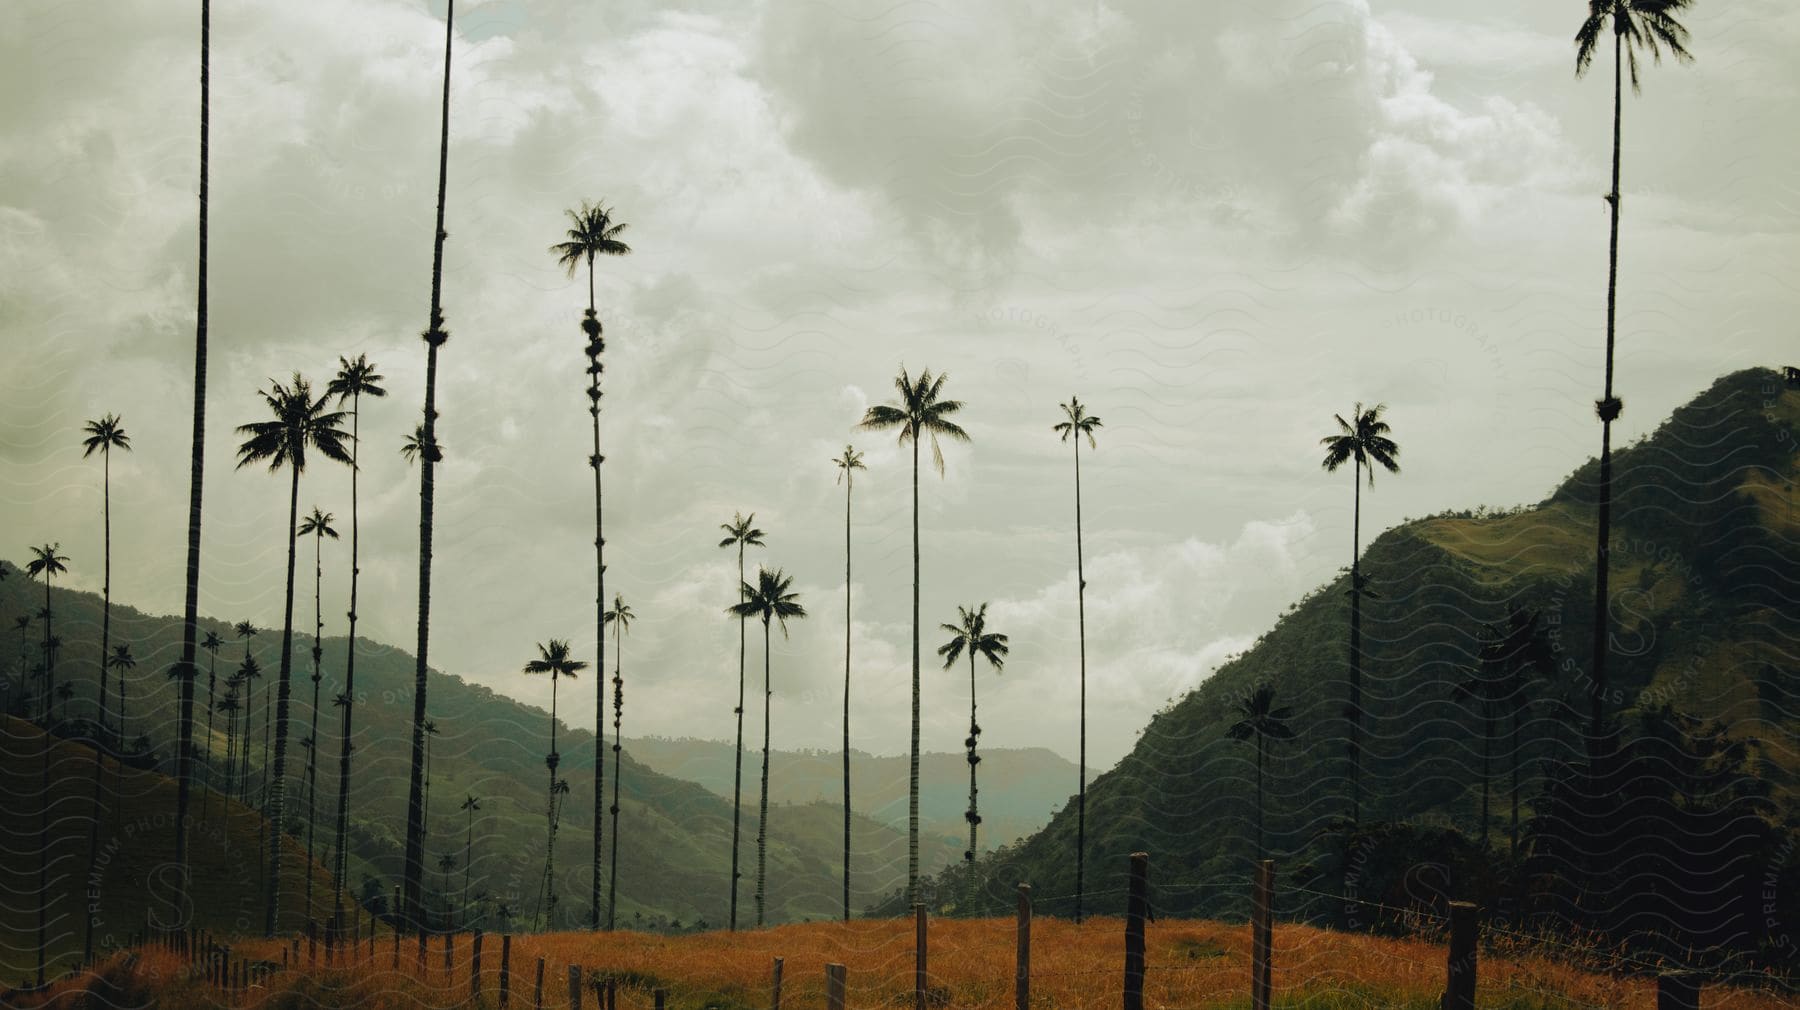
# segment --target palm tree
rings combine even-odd
[[[850,890],[850,861],[852,812],[851,791],[850,726],[851,644],[851,502],[855,470],[867,469],[862,462],[863,454],[846,444],[844,453],[832,461],[839,471],[838,482],[844,484],[846,492],[845,531],[845,589],[846,603],[845,626],[845,676],[843,718],[843,811],[844,815],[843,856],[843,917],[846,922],[851,918]]]
[[[1399,472],[1397,445],[1387,436],[1391,427],[1382,419],[1385,403],[1366,410],[1359,401],[1353,411],[1353,422],[1335,414],[1339,432],[1321,439],[1321,443],[1327,450],[1321,466],[1328,472],[1335,472],[1346,461],[1353,461],[1353,557],[1351,569],[1350,671],[1347,715],[1350,721],[1349,754],[1351,769],[1351,822],[1358,823],[1360,818],[1361,772],[1361,600],[1367,588],[1360,571],[1360,494],[1363,470],[1367,467],[1369,487],[1373,487],[1377,464],[1392,473]]]
[[[1506,687],[1501,669],[1500,650],[1496,646],[1503,641],[1503,635],[1489,624],[1484,630],[1484,639],[1479,660],[1452,686],[1453,694],[1460,700],[1473,704],[1479,717],[1482,742],[1481,773],[1481,810],[1477,838],[1484,851],[1489,844],[1491,769],[1491,757],[1494,739],[1497,709],[1506,701]]]
[[[228,678],[226,696],[216,703],[217,710],[226,713],[227,747],[225,792],[227,796],[231,795],[235,768],[237,715],[242,707],[238,699],[238,686],[242,680],[237,674]]]
[[[1066,419],[1053,426],[1053,431],[1059,434],[1062,441],[1073,442],[1074,455],[1077,564],[1079,665],[1079,729],[1075,911],[1074,919],[1077,924],[1081,923],[1084,885],[1085,839],[1085,583],[1082,541],[1079,447],[1084,435],[1092,450],[1097,448],[1094,431],[1103,425],[1101,419],[1087,414],[1084,407],[1073,394],[1069,403],[1060,405]]]
[[[472,838],[474,814],[481,809],[479,799],[470,793],[459,808],[468,814],[468,824],[465,841],[465,849],[463,863],[465,874],[462,902],[467,917],[469,882],[469,875],[472,864]]]
[[[1241,718],[1228,729],[1228,736],[1235,740],[1255,739],[1257,750],[1257,853],[1265,853],[1263,772],[1268,740],[1292,740],[1295,735],[1287,721],[1293,717],[1289,707],[1275,707],[1275,693],[1272,686],[1263,683],[1240,701],[1238,711]]]
[[[223,639],[215,632],[209,630],[199,646],[208,652],[210,658],[208,682],[207,709],[207,727],[205,745],[206,791],[203,795],[203,810],[202,819],[206,817],[207,804],[212,790],[213,772],[210,749],[213,736],[213,713],[215,709],[216,669],[218,652],[225,644]]]
[[[176,893],[170,906],[174,910],[184,907],[187,897],[187,818],[190,795],[190,765],[198,615],[206,408],[208,297],[208,221],[210,117],[210,0],[201,0],[200,109],[196,329],[185,588],[182,646],[179,659],[180,683],[176,752],[177,806],[174,820],[175,840]]]
[[[423,778],[422,799],[424,811],[427,816],[422,826],[422,830],[428,835],[429,792],[431,781],[432,755],[432,742],[440,732],[434,720],[427,719],[422,730],[426,739],[425,762]]]
[[[1606,349],[1603,396],[1595,405],[1603,430],[1598,499],[1595,600],[1593,639],[1593,685],[1591,693],[1591,736],[1597,741],[1602,731],[1609,626],[1608,593],[1612,467],[1610,448],[1611,423],[1622,413],[1622,402],[1613,393],[1615,329],[1619,234],[1622,94],[1622,70],[1628,65],[1633,92],[1639,92],[1638,51],[1647,48],[1658,64],[1664,44],[1679,62],[1691,62],[1693,58],[1686,47],[1690,33],[1674,17],[1689,7],[1691,0],[1589,0],[1587,16],[1576,33],[1576,77],[1583,76],[1592,62],[1604,30],[1610,22],[1614,44],[1614,77],[1611,188],[1606,197],[1610,210],[1609,264],[1607,294]]]
[[[899,445],[912,444],[913,601],[912,610],[912,713],[909,773],[908,900],[918,901],[919,758],[921,669],[920,658],[920,557],[918,491],[919,481],[919,445],[922,438],[929,437],[937,470],[943,475],[943,458],[937,438],[941,435],[962,442],[971,440],[965,431],[947,418],[962,408],[961,401],[939,399],[948,373],[933,376],[927,368],[914,381],[903,367],[894,382],[899,395],[897,404],[869,406],[859,425],[867,430],[899,429]]]
[[[604,595],[602,464],[605,460],[600,450],[601,355],[604,351],[603,328],[595,312],[593,259],[598,255],[621,256],[631,253],[630,247],[617,238],[629,227],[624,222],[613,223],[610,210],[602,204],[590,204],[584,201],[579,210],[566,210],[571,223],[566,240],[549,248],[571,278],[584,262],[587,268],[589,303],[580,327],[587,338],[588,378],[587,395],[592,426],[592,451],[587,461],[593,473],[595,498],[596,604],[598,662],[603,670],[605,608]],[[599,925],[601,854],[601,797],[600,778],[604,767],[597,762],[590,904],[591,924],[597,929]],[[604,736],[604,683],[596,679],[597,736]]]
[[[546,859],[542,888],[548,892],[547,919],[551,914],[556,900],[553,886],[554,844],[557,825],[557,770],[560,758],[556,748],[557,710],[557,685],[561,678],[575,679],[580,671],[587,668],[587,662],[573,659],[568,641],[551,639],[547,645],[541,643],[537,645],[539,657],[527,662],[522,671],[528,675],[550,674],[552,686],[552,706],[550,724],[550,750],[546,758],[549,780],[547,819]]]
[[[273,936],[278,916],[281,827],[285,822],[285,771],[291,686],[294,590],[297,542],[299,484],[311,449],[331,460],[347,463],[351,460],[344,444],[347,434],[340,429],[343,413],[325,410],[330,396],[313,397],[311,384],[296,372],[289,387],[274,381],[262,395],[273,419],[239,425],[238,432],[247,437],[238,449],[238,468],[266,461],[272,473],[286,466],[290,474],[290,510],[284,530],[288,550],[284,594],[284,621],[277,686],[274,759],[270,773],[269,816],[277,828],[271,835],[268,856],[269,872],[265,882],[265,935]]]
[[[117,676],[119,703],[119,728],[121,741],[126,737],[126,674],[137,666],[128,644],[119,644],[113,648],[112,653],[107,657],[106,666],[115,671]]]
[[[320,696],[322,647],[322,540],[327,537],[338,539],[338,533],[330,524],[335,517],[330,513],[324,513],[316,505],[309,516],[304,518],[296,529],[295,537],[311,535],[315,540],[315,630],[311,652],[313,666],[311,678],[313,690],[309,736],[307,742],[306,784],[307,806],[307,852],[310,859],[315,855],[317,738]],[[312,875],[309,871],[306,876],[305,906],[308,918],[312,916]]]
[[[635,615],[619,594],[615,594],[614,607],[603,615],[603,624],[612,624],[615,642],[615,667],[613,704],[614,708],[613,743],[611,747],[614,758],[613,798],[610,807],[612,835],[610,860],[611,865],[607,896],[607,931],[614,930],[617,887],[618,816],[620,811],[619,799],[622,774],[622,718],[623,694],[621,636],[627,632]]]
[[[44,579],[45,595],[45,605],[41,614],[44,624],[45,680],[43,691],[43,711],[46,725],[51,721],[50,703],[54,686],[54,659],[51,596],[51,582],[55,575],[66,574],[68,557],[60,555],[60,543],[30,547],[33,555],[26,567],[28,577],[35,578],[40,576]]]
[[[57,700],[61,702],[61,715],[59,721],[67,722],[67,701],[74,696],[74,687],[66,681],[57,686]]]
[[[18,633],[19,652],[18,671],[21,701],[25,702],[28,686],[27,671],[28,661],[27,657],[28,635],[32,619],[27,613],[15,617],[15,629]]]
[[[441,306],[442,275],[448,150],[450,82],[455,0],[448,0],[446,14],[444,70],[442,90],[439,161],[429,322],[422,336],[427,346],[427,365],[422,421],[417,437],[421,450],[420,533],[418,611],[408,808],[403,871],[404,908],[401,922],[422,927],[425,817],[423,782],[425,757],[425,741],[435,464],[443,458],[436,437],[436,385],[438,352],[448,338]]]
[[[970,777],[969,807],[965,814],[970,829],[970,842],[965,857],[969,873],[971,903],[975,894],[975,859],[977,851],[977,830],[981,819],[978,813],[977,766],[980,760],[976,750],[980,730],[976,715],[976,661],[978,655],[987,659],[996,673],[1001,672],[1008,650],[1008,636],[986,631],[986,612],[988,604],[984,602],[973,610],[959,606],[959,624],[943,623],[940,627],[954,636],[936,651],[944,660],[944,669],[949,670],[966,649],[970,665],[971,707],[971,723],[966,745]]]
[[[438,866],[443,876],[443,889],[446,923],[450,928],[454,928],[454,919],[451,908],[451,892],[449,878],[449,874],[457,866],[457,857],[453,854],[446,852],[439,857]]]
[[[386,380],[364,356],[360,354],[353,362],[340,355],[340,369],[327,385],[326,394],[336,396],[341,407],[346,399],[350,400],[351,436],[351,491],[352,505],[349,607],[347,614],[346,662],[340,719],[339,781],[334,846],[334,908],[343,905],[343,880],[346,876],[347,806],[350,781],[352,720],[353,714],[359,567],[359,517],[358,504],[360,396],[365,395],[383,399],[387,394],[381,383]]]
[[[103,735],[107,725],[106,716],[107,679],[105,659],[110,649],[110,452],[115,448],[130,451],[130,438],[123,428],[117,415],[109,413],[99,420],[90,420],[85,424],[84,459],[99,451],[103,458],[103,611],[100,673],[97,715],[100,730]]]
[[[743,750],[743,721],[745,697],[745,618],[740,617],[740,669],[738,703],[734,710],[737,726],[737,743],[734,769],[733,840],[731,864],[731,894],[729,920],[729,930],[736,930],[738,888],[741,809],[741,781]],[[727,535],[718,543],[720,548],[736,547],[738,556],[738,586],[744,587],[744,547],[749,546],[765,546],[763,531],[754,527],[754,512],[747,517],[740,513],[734,513],[734,521],[720,525]],[[747,599],[740,588],[740,603]]]
[[[244,685],[245,692],[243,725],[238,757],[241,768],[237,783],[240,802],[249,803],[249,738],[253,725],[254,703],[254,684],[264,676],[259,664],[246,648],[246,654],[235,675],[235,679]],[[264,757],[266,762],[267,732],[264,736]]]
[[[728,609],[729,613],[744,617],[760,617],[764,628],[765,648],[765,689],[763,755],[757,847],[757,874],[755,895],[758,927],[764,925],[770,740],[772,693],[770,670],[770,620],[778,621],[785,638],[788,618],[804,618],[807,614],[798,600],[798,594],[790,591],[792,579],[779,569],[771,573],[766,567],[759,567],[758,582],[754,587],[745,582],[741,589],[741,602]]]

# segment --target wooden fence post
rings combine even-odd
[[[1274,865],[1272,860],[1259,861],[1255,881],[1252,925],[1252,1010],[1270,1010],[1272,1003],[1272,930]]]
[[[653,990],[653,996],[654,1010],[666,1010],[667,989],[658,988]]]
[[[481,950],[483,938],[482,932],[478,929],[473,933],[472,939],[470,975],[470,1000],[479,1001],[481,993],[480,973],[481,969]]]
[[[617,1006],[618,977],[609,974],[606,978],[604,990],[605,994],[605,1002],[602,1010],[616,1010]]]
[[[1470,902],[1452,901],[1449,906],[1451,934],[1448,958],[1446,990],[1441,1004],[1444,1010],[1474,1010],[1476,985],[1478,912],[1477,906]]]
[[[543,988],[545,965],[545,957],[541,955],[537,958],[536,969],[536,976],[533,1001],[533,1010],[543,1010]]]
[[[829,963],[825,966],[826,976],[826,1010],[846,1010],[847,997],[846,966],[840,963]]]
[[[1143,1010],[1143,991],[1145,968],[1145,922],[1148,910],[1147,884],[1148,864],[1148,853],[1137,852],[1130,855],[1128,897],[1125,928],[1125,957],[1123,1003],[1124,1010]]]
[[[1021,882],[1017,886],[1018,893],[1017,912],[1017,945],[1015,983],[1015,1010],[1029,1010],[1030,998],[1030,958],[1032,914],[1031,889],[1029,884]]]
[[[567,970],[569,1001],[569,1010],[581,1010],[582,1005],[581,982],[582,975],[580,966],[569,964]]]
[[[509,933],[503,933],[501,941],[501,955],[499,985],[499,1006],[504,1010],[510,1005],[510,958],[511,938]]]
[[[914,903],[915,929],[914,1010],[926,1010],[926,999],[928,972],[928,936],[926,906],[922,903]]]
[[[309,918],[306,922],[305,932],[307,943],[307,964],[309,968],[315,967],[317,962],[318,944],[318,926],[316,920]]]
[[[428,939],[425,930],[422,925],[417,927],[415,961],[415,974],[421,981],[425,978],[427,945]]]
[[[445,983],[445,988],[450,988],[453,984],[453,948],[454,934],[446,931],[443,935],[443,959]]]
[[[771,1004],[771,1010],[781,1010],[781,1000],[782,980],[784,959],[778,956],[773,958],[772,973]]]
[[[1700,988],[1696,976],[1684,972],[1662,973],[1657,978],[1657,1010],[1700,1010]]]

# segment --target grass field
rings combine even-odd
[[[669,1010],[746,1010],[768,1006],[772,958],[784,958],[783,1007],[822,1008],[826,963],[847,965],[850,1008],[910,1007],[913,964],[912,922],[883,920],[785,926],[761,931],[680,936],[565,933],[515,937],[511,954],[511,1007],[533,1007],[537,958],[546,960],[544,1007],[568,1008],[567,965],[620,979],[620,1008],[650,1008],[655,988],[667,989]],[[1274,928],[1276,1006],[1321,1008],[1435,1008],[1446,970],[1444,948],[1434,943],[1328,932],[1294,924]],[[415,971],[416,946],[403,944],[396,972],[392,940],[383,935],[371,958],[365,944],[356,962],[277,972],[268,985],[240,994],[230,1006],[263,1008],[332,1008],[496,1007],[500,972],[500,937],[485,938],[478,1000],[470,997],[470,937],[456,937],[451,970],[445,973],[441,939],[431,941],[422,975]],[[1147,926],[1146,1006],[1177,1008],[1248,1007],[1249,953],[1248,926],[1171,920]],[[1040,918],[1033,926],[1032,1006],[1048,1008],[1117,1007],[1122,996],[1123,924],[1116,918],[1093,918],[1082,925]],[[1523,1010],[1587,1007],[1652,1008],[1656,1001],[1651,981],[1578,971],[1527,952],[1487,950],[1480,961],[1478,1002],[1481,1007]],[[976,1010],[1011,1010],[1016,933],[1012,920],[933,920],[929,945],[931,1005]],[[182,960],[162,950],[116,955],[95,974],[63,980],[49,991],[11,1004],[22,1008],[83,1006],[225,1007],[223,993],[188,978]],[[1709,985],[1702,1005],[1720,1010],[1776,1010],[1793,1002],[1761,993]],[[281,961],[280,941],[236,942],[232,956]],[[590,992],[583,1006],[598,1005]]]

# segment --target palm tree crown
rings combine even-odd
[[[1085,408],[1076,397],[1072,396],[1068,404],[1059,404],[1067,419],[1053,426],[1053,430],[1060,435],[1064,442],[1072,436],[1079,437],[1085,435],[1091,448],[1097,448],[1094,431],[1103,425],[1099,418],[1087,414]]]
[[[972,610],[959,605],[959,624],[942,623],[941,628],[954,636],[937,650],[937,654],[944,658],[944,668],[949,669],[966,650],[974,657],[978,655],[987,659],[995,670],[1002,669],[1008,650],[1008,635],[986,632],[986,620],[987,602]]]
[[[105,452],[115,448],[130,451],[130,438],[121,425],[121,419],[116,415],[109,413],[99,420],[89,420],[84,427],[84,432],[88,437],[83,440],[85,459],[97,451]]]
[[[523,672],[529,674],[550,674],[554,680],[560,677],[574,678],[578,672],[587,668],[588,664],[584,661],[576,660],[571,657],[571,649],[568,641],[552,639],[548,644],[538,644],[539,658],[528,661],[523,668]]]
[[[754,526],[754,512],[747,516],[740,513],[734,513],[734,519],[727,523],[722,523],[720,527],[727,535],[719,542],[719,548],[727,548],[735,546],[767,546],[763,540],[764,532]]]
[[[853,484],[853,472],[857,470],[865,470],[866,466],[862,462],[864,454],[847,444],[842,455],[831,460],[838,470],[837,483],[843,483],[848,480]]]
[[[798,601],[798,594],[789,590],[793,579],[779,569],[772,572],[766,568],[759,568],[756,585],[746,582],[742,586],[743,601],[728,608],[728,612],[737,616],[759,618],[766,626],[772,621],[778,622],[785,638],[787,633],[786,622],[788,618],[804,618],[807,612]]]
[[[67,573],[67,569],[65,564],[70,558],[60,555],[60,543],[30,547],[33,556],[26,566],[27,575],[34,578],[42,576],[48,581],[53,576]]]
[[[870,406],[859,425],[870,430],[900,429],[898,443],[905,445],[923,436],[929,436],[935,465],[942,475],[944,463],[938,440],[939,435],[961,442],[969,442],[970,438],[962,428],[947,418],[961,410],[962,401],[940,399],[942,388],[947,378],[947,372],[934,377],[929,369],[924,370],[914,381],[903,368],[894,381],[899,396],[898,403]]]
[[[367,360],[366,355],[360,355],[353,361],[340,355],[340,369],[326,385],[326,395],[336,397],[340,406],[346,401],[364,395],[378,398],[387,396],[387,391],[379,384],[385,381],[385,377],[376,371],[376,366]]]
[[[346,444],[349,435],[339,427],[345,416],[344,412],[326,411],[329,395],[313,397],[311,384],[296,372],[290,386],[273,381],[262,395],[273,419],[240,425],[236,431],[248,437],[239,447],[238,468],[267,461],[272,472],[288,465],[299,471],[304,471],[308,449],[314,450],[334,461],[349,463],[350,457]]]
[[[1388,436],[1391,427],[1381,418],[1387,406],[1380,404],[1366,410],[1359,401],[1353,412],[1354,422],[1347,421],[1340,415],[1333,415],[1341,431],[1320,440],[1327,451],[1321,465],[1328,472],[1336,472],[1343,463],[1352,461],[1368,470],[1368,483],[1372,488],[1375,478],[1375,465],[1379,465],[1391,473],[1399,473],[1398,447]]]
[[[296,536],[315,536],[321,539],[328,537],[334,539],[338,539],[338,533],[329,525],[335,518],[334,514],[322,512],[316,505],[311,514],[303,518],[296,530]]]
[[[1693,57],[1686,47],[1689,31],[1674,18],[1674,13],[1688,9],[1692,0],[1588,0],[1589,12],[1575,36],[1577,51],[1576,75],[1583,76],[1591,63],[1609,21],[1626,54],[1630,80],[1635,93],[1640,90],[1637,51],[1647,48],[1655,62],[1660,63],[1662,48],[1666,46],[1674,58],[1681,62],[1692,62]]]

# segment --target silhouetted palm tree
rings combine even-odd
[[[30,578],[43,577],[45,590],[45,605],[41,615],[44,625],[45,679],[43,691],[43,705],[44,721],[47,726],[51,721],[50,705],[54,687],[54,659],[51,594],[51,585],[54,575],[66,574],[68,557],[60,555],[60,543],[30,547],[33,556],[26,565],[26,572]]]
[[[243,708],[238,698],[238,688],[242,680],[241,675],[228,676],[226,696],[216,703],[217,710],[226,713],[227,748],[226,763],[225,796],[230,796],[234,787],[238,713]]]
[[[74,696],[74,687],[66,681],[57,686],[57,700],[61,702],[61,710],[60,721],[66,722],[68,717],[67,712],[67,701]]]
[[[206,771],[206,791],[203,795],[203,808],[202,819],[206,818],[207,803],[213,788],[213,764],[211,758],[211,744],[213,737],[213,714],[216,703],[216,671],[218,651],[224,646],[224,641],[217,633],[209,630],[199,646],[209,653],[209,667],[207,705],[207,726],[204,752]]]
[[[897,403],[869,407],[859,425],[872,430],[899,428],[899,444],[912,446],[913,606],[912,611],[912,713],[909,770],[908,901],[918,901],[919,758],[921,663],[919,507],[918,502],[920,440],[929,437],[940,478],[943,473],[943,459],[937,438],[941,435],[962,442],[971,440],[965,431],[947,418],[962,408],[962,402],[939,398],[948,373],[933,376],[927,368],[914,381],[903,367],[894,382],[899,395]]]
[[[1610,444],[1611,423],[1622,413],[1622,401],[1613,394],[1615,330],[1619,233],[1621,133],[1623,69],[1628,65],[1633,92],[1639,92],[1638,51],[1647,48],[1658,64],[1665,44],[1678,61],[1691,62],[1693,58],[1686,48],[1690,33],[1674,17],[1689,7],[1691,0],[1589,0],[1588,13],[1576,35],[1576,77],[1584,76],[1597,50],[1604,31],[1611,25],[1615,70],[1614,77],[1611,188],[1606,197],[1610,209],[1609,268],[1608,272],[1604,393],[1595,406],[1603,428],[1598,492],[1595,614],[1593,636],[1593,684],[1591,694],[1591,737],[1597,741],[1601,737],[1609,628],[1608,597],[1612,471]]]
[[[978,812],[977,765],[981,762],[976,749],[980,733],[976,705],[976,661],[978,655],[987,659],[996,673],[1001,672],[1008,650],[1008,635],[986,631],[986,612],[988,604],[984,602],[973,610],[959,606],[959,620],[957,624],[943,623],[940,628],[954,636],[936,651],[944,660],[944,669],[949,670],[966,649],[970,663],[971,721],[966,747],[970,776],[969,806],[965,814],[970,834],[969,849],[964,853],[969,873],[971,901],[975,894],[974,864],[977,852],[977,830],[981,819]]]
[[[330,396],[313,397],[311,385],[296,372],[289,387],[273,381],[262,395],[273,419],[239,425],[238,432],[247,437],[238,449],[238,468],[266,461],[272,473],[285,466],[290,472],[290,508],[284,530],[288,550],[284,594],[284,621],[277,686],[274,759],[270,775],[269,816],[278,829],[271,833],[268,861],[269,870],[265,883],[265,935],[273,936],[276,927],[279,902],[280,826],[285,824],[285,771],[291,687],[294,587],[296,562],[299,483],[311,450],[329,459],[346,463],[351,460],[344,444],[347,434],[340,429],[343,413],[325,410]]]
[[[838,471],[838,482],[844,484],[846,492],[845,531],[845,593],[846,603],[845,626],[845,671],[843,711],[843,806],[844,821],[843,842],[843,917],[846,922],[851,918],[850,886],[850,866],[852,811],[851,788],[850,726],[851,648],[851,503],[855,470],[867,469],[862,462],[863,454],[847,444],[842,455],[832,460]]]
[[[246,646],[246,653],[235,676],[245,687],[245,712],[239,750],[239,761],[242,769],[238,779],[239,800],[250,804],[250,788],[249,741],[254,722],[254,686],[263,676],[260,664],[250,655]],[[263,760],[266,768],[268,738],[267,728],[268,718],[265,710],[265,731],[263,735]]]
[[[127,735],[126,728],[127,711],[126,700],[126,676],[137,664],[127,644],[115,645],[105,664],[116,673],[119,698],[119,725],[121,740]]]
[[[359,579],[359,499],[358,495],[360,396],[365,395],[380,399],[388,394],[381,384],[385,379],[365,356],[360,354],[353,362],[340,355],[340,369],[326,387],[327,394],[337,396],[340,408],[348,398],[351,408],[351,491],[352,505],[349,607],[347,614],[346,664],[340,718],[339,782],[334,844],[334,908],[341,907],[346,876],[347,806],[351,772],[351,740],[355,691],[356,628]]]
[[[201,0],[200,100],[197,277],[194,383],[190,462],[190,487],[187,531],[184,611],[181,649],[178,661],[180,674],[176,754],[177,803],[174,821],[176,890],[168,908],[184,909],[188,897],[187,826],[190,792],[194,688],[199,620],[198,614],[203,491],[208,335],[208,278],[210,107],[210,1]]]
[[[1368,471],[1368,483],[1372,488],[1377,465],[1393,473],[1399,472],[1397,445],[1388,437],[1390,426],[1380,418],[1386,407],[1380,403],[1366,411],[1359,401],[1353,411],[1353,421],[1347,421],[1340,415],[1334,415],[1340,432],[1320,440],[1327,452],[1321,466],[1328,472],[1335,472],[1345,462],[1353,462],[1354,511],[1353,516],[1353,557],[1351,569],[1350,671],[1347,713],[1350,722],[1349,753],[1351,768],[1351,821],[1356,824],[1360,819],[1361,769],[1361,604],[1367,585],[1360,572],[1360,495],[1363,469]]]
[[[727,611],[742,617],[760,617],[764,628],[765,648],[765,687],[763,756],[758,833],[758,859],[755,895],[758,927],[764,925],[767,824],[769,796],[770,716],[772,693],[770,669],[770,625],[772,620],[779,623],[785,639],[787,633],[786,620],[804,618],[806,613],[796,593],[790,592],[792,579],[779,569],[771,573],[767,568],[759,568],[758,582],[754,587],[745,582],[741,591],[742,600]]]
[[[539,657],[530,661],[522,668],[526,675],[550,674],[552,684],[552,706],[550,722],[550,750],[546,758],[549,780],[547,815],[546,857],[543,888],[547,893],[546,919],[554,912],[555,896],[553,885],[554,845],[557,826],[557,770],[560,760],[556,747],[557,713],[557,689],[560,678],[575,679],[580,671],[587,668],[587,662],[573,659],[568,641],[551,639],[548,644],[538,644]],[[597,755],[600,749],[597,742]]]
[[[1079,736],[1078,769],[1075,922],[1081,923],[1084,892],[1085,836],[1085,583],[1082,537],[1079,447],[1084,435],[1091,449],[1097,449],[1094,431],[1103,424],[1099,418],[1089,415],[1076,396],[1072,396],[1069,403],[1060,405],[1066,419],[1053,426],[1053,431],[1060,435],[1062,441],[1073,442],[1074,456],[1077,563],[1079,668]]]
[[[733,818],[729,928],[735,932],[737,920],[737,899],[738,895],[741,806],[741,778],[743,751],[743,721],[745,697],[745,618],[740,615],[740,642],[739,689],[737,706],[734,710],[737,727],[737,739],[734,775]],[[726,535],[719,543],[720,548],[736,547],[738,558],[738,586],[744,587],[744,547],[749,546],[766,546],[762,531],[754,527],[754,512],[747,517],[735,512],[733,522],[720,524]],[[747,599],[740,587],[740,602]]]
[[[407,828],[404,849],[402,922],[422,929],[425,821],[424,794],[425,741],[435,464],[443,458],[436,437],[436,386],[438,353],[448,337],[441,308],[442,273],[448,152],[450,82],[455,0],[448,0],[446,12],[444,70],[442,92],[439,162],[433,253],[429,324],[422,336],[427,345],[427,364],[422,421],[417,440],[421,450],[420,533],[418,611]]]
[[[103,458],[103,615],[97,720],[103,736],[107,726],[107,678],[105,660],[110,651],[110,453],[115,448],[130,452],[130,438],[123,428],[117,415],[108,413],[101,420],[89,420],[84,427],[84,459],[99,451]]]
[[[481,809],[479,799],[470,793],[459,808],[468,814],[468,823],[465,841],[465,851],[463,861],[465,876],[462,898],[465,920],[467,917],[469,882],[469,876],[472,865],[472,838],[474,814]]]
[[[610,879],[608,884],[606,930],[614,930],[617,887],[618,826],[620,787],[622,776],[622,718],[623,696],[622,663],[622,635],[628,632],[631,623],[635,616],[620,594],[615,594],[614,606],[604,614],[603,623],[612,625],[615,642],[615,654],[613,743],[611,747],[614,756],[613,797],[610,808],[612,834]]]
[[[602,466],[599,419],[601,394],[600,379],[603,369],[600,358],[604,350],[603,328],[597,316],[594,299],[593,264],[597,255],[622,256],[632,252],[629,246],[617,238],[629,227],[624,223],[613,223],[610,210],[603,205],[584,202],[579,210],[565,211],[572,222],[565,241],[549,248],[571,277],[584,262],[587,268],[589,303],[581,324],[586,339],[588,386],[586,390],[592,426],[592,451],[587,461],[593,474],[595,498],[596,597],[596,629],[599,670],[604,668],[604,561]],[[590,918],[592,927],[599,928],[601,853],[601,764],[597,762],[591,875]],[[596,736],[604,736],[604,680],[596,678]]]
[[[445,911],[445,919],[449,928],[454,929],[455,923],[451,907],[451,890],[449,878],[449,874],[457,866],[457,856],[447,852],[439,857],[438,866],[443,876],[443,891]]]
[[[1255,739],[1257,751],[1257,852],[1265,853],[1263,772],[1268,740],[1291,740],[1295,734],[1288,724],[1293,715],[1289,707],[1275,707],[1275,693],[1271,686],[1265,684],[1257,687],[1239,703],[1238,712],[1241,718],[1228,729],[1228,737],[1237,740]]]
[[[338,540],[338,533],[330,524],[335,517],[330,513],[324,513],[315,505],[312,513],[304,518],[296,529],[295,537],[313,536],[315,540],[315,630],[311,652],[312,664],[311,680],[313,689],[306,764],[307,830],[306,846],[309,859],[315,859],[317,739],[320,697],[322,648],[322,540],[327,537]],[[313,874],[306,872],[305,906],[308,919],[313,915],[312,890]]]
[[[32,619],[30,615],[17,615],[14,626],[18,634],[19,653],[18,664],[19,695],[20,703],[25,706],[28,713],[28,660],[27,655],[30,627]]]

